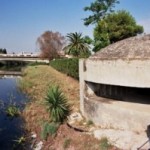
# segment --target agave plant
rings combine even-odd
[[[45,99],[47,107],[47,109],[50,115],[51,121],[56,122],[61,122],[61,123],[65,120],[66,120],[68,115],[69,115],[71,111],[70,106],[67,102],[67,100],[62,92],[59,87],[60,86],[51,86],[53,87],[49,87],[46,98]]]

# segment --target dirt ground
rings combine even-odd
[[[77,131],[72,128],[71,128],[65,123],[60,126],[55,137],[48,136],[47,140],[45,140],[41,139],[41,134],[42,126],[44,122],[49,120],[49,115],[46,110],[46,107],[44,103],[44,98],[46,94],[47,89],[50,85],[55,84],[59,85],[62,90],[67,98],[69,103],[71,104],[73,112],[79,112],[79,81],[75,80],[74,79],[55,70],[49,66],[42,65],[44,66],[33,66],[27,67],[24,71],[24,75],[22,81],[20,82],[20,86],[22,90],[26,92],[30,97],[30,100],[26,106],[26,107],[23,113],[23,116],[25,120],[26,124],[26,128],[30,133],[34,133],[37,135],[36,142],[43,141],[43,146],[42,150],[102,150],[100,149],[105,150],[109,149],[113,150],[117,149],[112,146],[108,145],[108,143],[107,142],[101,143],[103,142],[97,139],[96,139],[91,135],[85,132],[81,132]]]

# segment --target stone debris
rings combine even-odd
[[[34,149],[35,150],[42,150],[43,144],[43,142],[41,141],[38,143],[37,143]]]
[[[106,128],[108,129],[102,128],[104,129],[95,126],[91,126],[88,131],[87,134],[93,134],[95,138],[99,139],[106,138],[107,138],[110,143],[115,146],[121,149],[122,150],[136,150],[141,147],[145,142],[146,144],[140,149],[144,150],[148,150],[150,147],[150,143],[148,142],[148,138],[146,134],[146,132],[138,133],[132,131],[126,130],[112,129]],[[83,118],[79,112],[76,112],[72,114],[68,117],[68,123],[72,125],[77,124],[75,123],[79,122],[83,120]],[[84,125],[87,125],[85,124],[87,123],[83,122]],[[38,150],[40,149],[36,149],[34,150]]]
[[[31,134],[31,138],[35,139],[37,136],[37,134],[33,132]]]
[[[79,112],[76,112],[72,114],[68,117],[68,123],[70,124],[74,124],[75,122],[79,122],[83,120],[83,118]]]

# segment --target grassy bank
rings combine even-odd
[[[30,95],[33,100],[36,100],[41,101],[44,99],[45,93],[50,85],[59,85],[62,90],[65,94],[70,103],[72,104],[73,108],[74,111],[78,111],[79,105],[79,82],[70,77],[55,70],[51,67],[46,65],[39,65],[37,66],[30,66],[25,69],[23,79],[21,83],[21,88]]]
[[[22,80],[20,84],[22,90],[26,92],[30,97],[31,101],[32,100],[27,106],[24,112],[24,113],[28,126],[29,130],[31,128],[31,129],[37,127],[44,121],[48,119],[48,114],[46,111],[43,101],[45,97],[47,90],[50,85],[59,85],[62,90],[65,94],[65,95],[72,107],[73,112],[74,111],[78,111],[79,109],[79,82],[65,75],[58,72],[49,66],[44,65],[38,66],[31,66],[27,67],[24,71],[24,75]],[[32,127],[30,124],[30,122],[32,122]]]
[[[44,104],[44,99],[46,95],[47,90],[49,86],[54,84],[59,86],[65,95],[72,107],[72,111],[75,112],[79,111],[79,81],[76,80],[53,69],[52,67],[43,65],[42,66],[38,65],[40,66],[30,66],[25,69],[23,78],[20,84],[21,89],[27,93],[30,97],[31,101],[28,103],[23,113],[23,117],[25,118],[26,123],[26,127],[28,131],[33,132],[37,134],[37,139],[35,140],[39,141],[42,140],[40,135],[41,135],[42,126],[45,122],[49,120],[49,116],[46,110],[46,108]],[[55,137],[48,136],[47,140],[43,140],[44,144],[44,146],[42,150],[65,150],[69,149],[80,150],[101,150],[101,144],[103,143],[96,139],[92,136],[84,133],[75,131],[74,129],[70,128],[65,124],[62,124],[59,128]],[[107,141],[103,144],[107,146]]]

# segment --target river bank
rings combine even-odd
[[[47,90],[49,86],[54,84],[59,86],[60,87],[67,98],[72,107],[72,113],[75,112],[79,112],[79,81],[75,80],[74,79],[55,70],[49,66],[42,66],[38,65],[40,66],[32,66],[28,67],[24,70],[22,82],[20,84],[21,87],[23,91],[24,91],[29,95],[31,100],[27,105],[23,113],[23,116],[26,122],[26,129],[31,132],[31,133],[36,135],[36,141],[37,143],[41,141],[43,142],[43,145],[42,150],[49,150],[47,149],[60,150],[68,149],[75,150],[100,150],[101,148],[100,149],[101,142],[93,137],[93,136],[83,132],[76,131],[72,128],[68,127],[65,123],[60,126],[55,137],[48,136],[47,140],[42,140],[41,138],[41,134],[42,126],[44,122],[49,120],[49,116],[46,110],[45,103],[44,105],[44,100],[46,93]],[[109,146],[107,142],[105,140],[106,147],[108,148]],[[86,126],[90,126],[90,121]],[[111,147],[111,149],[115,149],[113,148]]]
[[[26,95],[19,90],[18,85],[18,80],[20,80],[20,77],[1,77],[0,80],[0,123],[0,149],[3,150],[22,149],[22,147],[21,143],[18,143],[19,140],[23,138],[26,133],[26,132],[24,129],[24,121],[22,117],[20,117],[20,115],[28,99]]]

